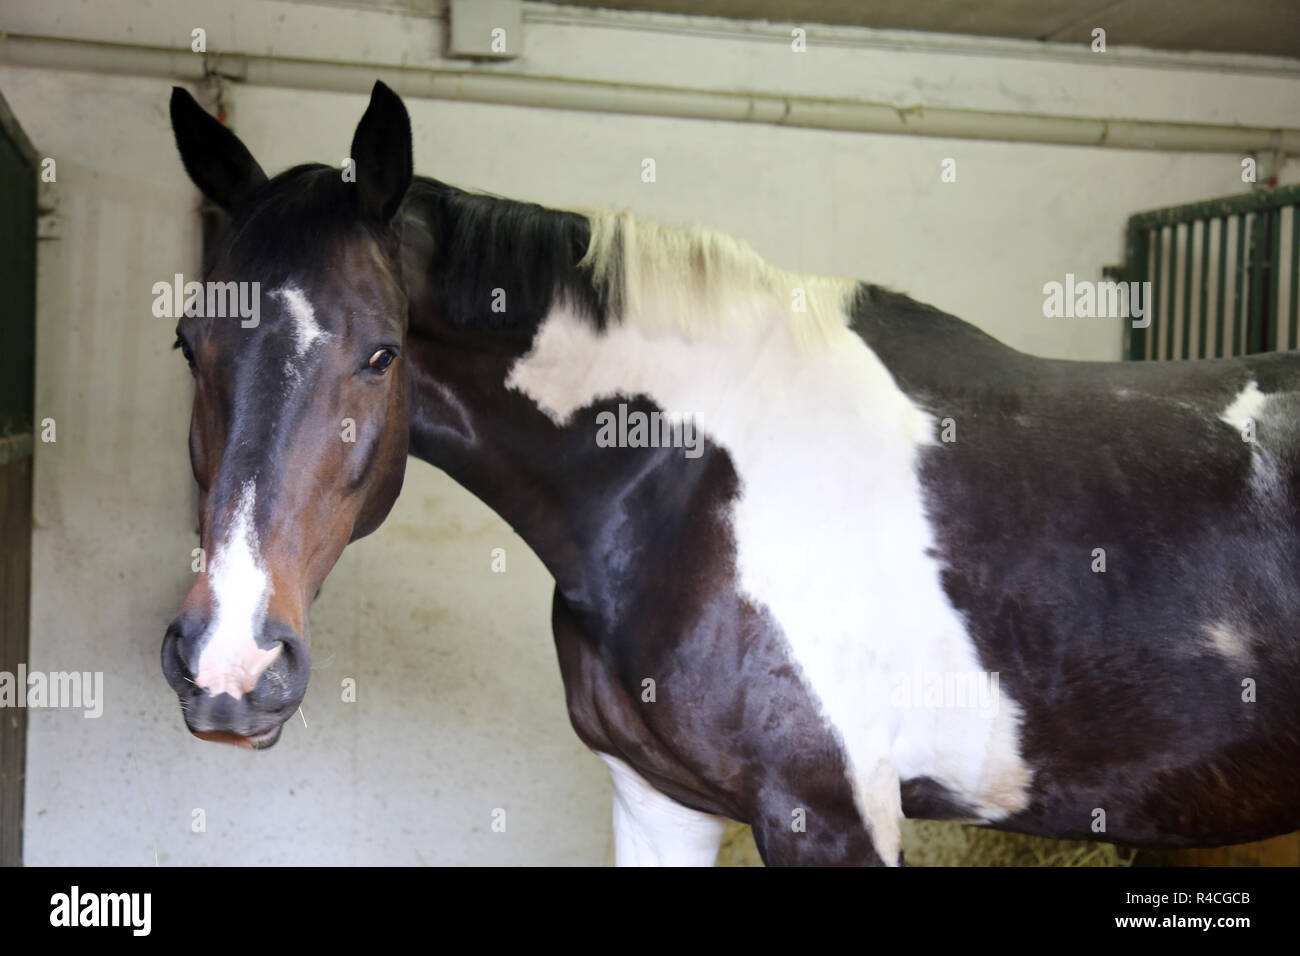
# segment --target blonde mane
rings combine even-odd
[[[795,342],[804,345],[826,340],[847,324],[849,307],[859,285],[858,280],[792,273],[769,264],[745,242],[722,233],[698,227],[675,228],[642,218],[628,211],[584,211],[590,223],[590,242],[578,268],[589,270],[595,288],[609,300],[624,322],[673,329],[690,338],[702,337],[730,322],[753,322],[757,316],[782,311],[787,316]]]

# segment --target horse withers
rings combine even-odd
[[[232,217],[207,279],[258,284],[264,305],[257,326],[190,314],[176,332],[196,379],[190,442],[207,560],[163,642],[163,664],[192,732],[256,748],[271,745],[307,689],[309,601],[347,543],[377,527],[399,493],[407,451],[443,469],[517,528],[554,576],[553,627],[572,725],[613,774],[617,862],[712,863],[726,818],[749,822],[766,863],[901,863],[900,817],[952,818],[1020,832],[1161,848],[1254,840],[1300,827],[1300,538],[1297,534],[1300,359],[1287,353],[1181,364],[1048,361],[1013,351],[959,320],[870,283],[784,272],[717,232],[667,228],[628,213],[573,213],[471,193],[412,174],[409,119],[397,95],[378,83],[352,143],[355,178],[323,165],[301,165],[269,179],[237,138],[178,89],[170,106],[180,154],[195,184]]]

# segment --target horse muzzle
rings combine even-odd
[[[258,662],[264,664],[258,672],[235,658],[228,667],[214,667],[186,633],[204,633],[202,626],[181,615],[168,629],[161,648],[162,668],[170,686],[176,692],[187,728],[201,739],[232,744],[250,749],[267,749],[279,740],[283,724],[297,711],[306,692],[310,671],[310,656],[307,642],[287,627],[269,620],[256,641],[262,652]]]

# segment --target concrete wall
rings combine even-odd
[[[172,323],[150,316],[151,284],[198,268],[196,197],[175,157],[166,117],[167,81],[0,66],[0,86],[40,153],[56,158],[62,237],[41,244],[37,417],[57,420],[57,443],[37,445],[32,669],[104,671],[107,703],[97,721],[64,710],[31,713],[25,855],[32,864],[599,863],[609,859],[608,783],[602,766],[570,732],[547,626],[550,580],[533,555],[493,513],[431,468],[413,460],[402,499],[381,531],[346,551],[311,613],[316,668],[303,712],[272,751],[252,754],[191,739],[158,669],[158,643],[190,580],[195,509],[186,449],[190,380],[172,345]],[[1117,321],[1043,319],[1041,285],[1070,271],[1089,279],[1120,258],[1123,221],[1136,210],[1240,191],[1239,158],[915,139],[411,100],[418,171],[462,185],[551,204],[628,207],[670,222],[701,222],[745,237],[774,262],[797,269],[855,275],[893,286],[969,319],[1011,344],[1042,355],[1116,359],[1121,332]],[[824,31],[830,42],[799,57],[769,40],[668,29],[566,23],[561,15],[529,26],[526,57],[511,71],[716,88],[747,88],[1032,112],[1300,126],[1300,82],[1268,72],[1155,67],[871,48],[857,31]],[[238,0],[216,17],[188,0],[159,9],[142,0],[95,5],[17,0],[0,12],[0,29],[181,45],[195,24],[207,27],[210,46],[378,62],[437,62],[441,21],[333,6]],[[231,91],[232,122],[268,171],[305,160],[341,161],[365,97],[239,86]],[[348,676],[359,681],[358,703],[343,703],[338,686]],[[958,182],[940,183],[939,162],[957,158]],[[490,573],[492,548],[506,548],[508,572]],[[658,182],[641,183],[642,158],[656,158]],[[506,833],[491,832],[493,809],[509,812]],[[206,811],[206,833],[191,832],[194,810]]]

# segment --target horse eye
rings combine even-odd
[[[380,348],[373,353],[368,362],[368,367],[372,370],[378,372],[386,371],[396,358],[396,354],[391,348]]]

